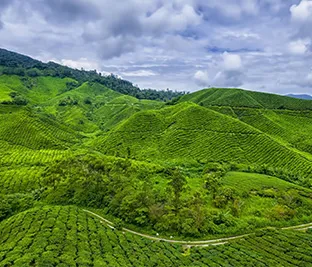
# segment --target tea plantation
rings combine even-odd
[[[130,83],[114,76],[103,76],[93,71],[74,70],[54,63],[44,63],[0,49],[0,266],[206,266],[312,266],[312,237],[310,228],[312,220],[312,101],[238,89],[211,88],[188,94],[182,94],[166,91],[141,90]],[[86,210],[99,215],[94,216]]]
[[[236,241],[231,241],[224,245],[199,248],[200,247],[189,247],[161,241],[154,241],[125,232],[110,228],[98,219],[73,206],[46,206],[25,211],[14,216],[0,224],[0,266],[312,266],[311,250],[312,235],[288,230],[275,231],[269,230],[259,232]]]

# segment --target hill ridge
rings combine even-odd
[[[200,105],[207,106],[223,106],[242,107],[273,109],[279,109],[302,110],[312,110],[312,101],[292,98],[271,93],[263,92],[252,91],[243,89],[231,88],[211,88],[207,89],[204,89],[197,92],[188,94],[183,96],[179,99],[179,102],[187,101],[191,101]],[[248,98],[253,100],[249,102]],[[247,96],[247,99],[243,98]]]

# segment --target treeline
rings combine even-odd
[[[22,55],[2,49],[0,49],[0,66],[4,66],[0,70],[0,74],[34,77],[41,76],[47,76],[63,78],[68,77],[76,80],[81,84],[85,82],[96,82],[123,94],[130,95],[139,99],[147,99],[152,100],[167,101],[185,94],[185,92],[181,92],[173,91],[168,89],[159,91],[154,89],[141,89],[135,86],[129,81],[121,79],[117,76],[113,74],[109,75],[103,75],[95,70],[90,71],[74,69],[52,62],[44,63]]]

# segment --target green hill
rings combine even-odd
[[[190,101],[206,107],[213,106],[220,106],[243,107],[257,108],[272,109],[280,109],[303,110],[312,110],[312,101],[292,98],[290,97],[272,94],[245,90],[239,89],[232,89],[212,88],[203,90],[193,93],[182,96],[179,101],[181,102]]]
[[[312,266],[310,231],[260,230],[266,227],[287,227],[304,223],[311,225],[312,183],[312,101],[238,89],[207,89],[186,95],[170,91],[142,90],[113,75],[103,76],[95,71],[76,70],[50,62],[44,63],[0,48],[0,267],[21,266]],[[188,239],[213,239],[245,234],[237,240],[227,240],[215,247],[189,247]],[[185,240],[174,245],[164,241],[155,241],[120,230],[123,226],[139,232]],[[86,207],[115,222],[118,229],[113,230],[97,217],[86,214]]]
[[[0,105],[0,122],[2,127],[0,129],[0,137],[2,141],[6,141],[12,145],[18,145],[33,149],[45,149],[52,148],[65,149],[74,144],[79,142],[79,134],[65,126],[46,116],[38,116],[37,114],[26,108],[9,109],[8,111],[6,107]]]
[[[35,108],[37,112],[54,116],[58,122],[66,125],[77,131],[92,133],[99,129],[107,130],[124,119],[141,110],[159,108],[164,105],[160,102],[148,100],[142,100],[129,96],[123,95],[104,86],[98,83],[87,82],[80,85],[77,81],[68,78],[48,77],[25,77],[2,75],[0,78],[0,85],[3,89],[0,96],[4,104],[10,105],[15,104],[17,98],[22,99],[26,102],[20,105],[27,104]],[[12,93],[19,96],[15,97],[11,97]]]
[[[232,162],[259,165],[265,165],[275,168],[282,168],[299,176],[303,175],[310,178],[312,168],[311,159],[300,152],[288,147],[283,143],[270,137],[268,134],[246,124],[237,119],[227,116],[197,105],[188,103],[181,103],[181,104],[156,111],[148,111],[140,112],[134,115],[107,134],[97,139],[93,145],[105,153],[116,155],[125,156],[129,155],[134,158],[166,161],[170,160],[208,162],[208,161],[223,162]]]
[[[0,224],[0,266],[116,266],[229,266],[309,266],[312,262],[312,257],[310,256],[312,236],[308,234],[291,231],[264,231],[224,245],[205,247],[189,248],[164,242],[154,241],[128,233],[110,229],[98,219],[90,216],[85,212],[74,207],[69,207],[45,206],[47,207],[33,209],[14,216]]]
[[[167,101],[184,94],[184,92],[179,92],[168,90],[141,89],[134,85],[130,82],[122,79],[115,75],[103,75],[95,70],[89,71],[74,69],[52,62],[44,63],[26,56],[0,48],[0,74],[11,75],[16,75],[24,79],[29,85],[28,78],[39,77],[46,77],[69,78],[79,82],[79,84],[86,82],[96,82],[123,94],[130,95],[140,99]]]

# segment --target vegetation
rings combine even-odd
[[[135,86],[130,81],[123,80],[112,74],[107,76],[103,76],[95,70],[91,71],[79,70],[60,65],[54,62],[44,63],[26,56],[3,49],[0,49],[0,66],[3,66],[2,74],[19,76],[26,80],[29,85],[33,84],[29,79],[44,76],[57,77],[62,78],[69,77],[75,80],[80,84],[87,82],[96,82],[101,84],[123,94],[130,95],[140,99],[145,99],[167,101],[185,94],[185,92],[174,92],[168,89],[166,90],[160,91],[152,89],[146,89],[142,90]]]
[[[45,64],[12,52],[0,50],[0,244],[0,266],[308,266],[312,265],[310,254],[311,234],[282,230],[260,230],[267,227],[278,228],[312,222],[312,118],[311,101],[236,89],[209,89],[168,100],[179,95],[170,91],[157,93],[152,90],[140,90],[128,82],[113,76],[102,76],[95,71],[74,70],[54,63]],[[165,242],[157,242],[122,231],[123,226],[141,232],[187,240],[211,239],[249,233],[244,238],[214,247],[188,247],[186,241],[175,245]],[[90,209],[115,222],[117,229],[113,230],[97,218],[87,214],[83,209]]]
[[[283,109],[298,110],[312,110],[312,101],[300,99],[296,99],[291,97],[276,95],[265,93],[259,92],[255,92],[239,89],[230,89],[212,88],[203,90],[190,94],[185,95],[181,97],[180,102],[190,101],[205,107],[214,106],[244,107],[255,108],[274,109],[285,110]]]
[[[285,141],[281,141],[270,136],[266,133],[236,119],[190,103],[183,103],[175,106],[165,108],[158,111],[145,111],[137,113],[119,125],[107,134],[95,140],[94,146],[101,147],[102,153],[114,154],[117,150],[119,155],[126,156],[129,150],[131,153],[131,157],[137,159],[144,159],[149,158],[163,161],[170,158],[180,162],[193,161],[203,163],[211,161],[219,162],[223,161],[262,166],[266,168],[277,168],[282,169],[286,172],[293,173],[295,177],[289,178],[294,182],[302,184],[307,183],[306,178],[310,178],[312,172],[311,157],[286,145]]]
[[[32,209],[14,216],[0,224],[0,266],[141,266],[279,266],[308,266],[312,264],[311,249],[312,235],[303,233],[288,231],[260,231],[241,240],[231,242],[225,245],[215,247],[197,248],[189,248],[164,242],[154,241],[131,234],[112,229],[102,224],[99,219],[93,217],[73,206],[62,207],[56,206],[44,206],[46,207]]]

